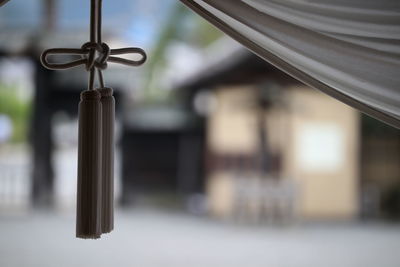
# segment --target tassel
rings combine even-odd
[[[145,51],[137,47],[132,47],[117,49],[110,49],[108,45],[102,42],[102,0],[90,0],[90,41],[82,45],[80,49],[72,48],[54,48],[45,50],[40,57],[42,65],[49,69],[55,70],[72,68],[81,65],[85,65],[86,70],[90,71],[89,80],[89,90],[82,93],[79,109],[78,179],[76,236],[80,238],[99,238],[101,234],[111,232],[114,227],[113,198],[114,146],[114,129],[115,101],[112,95],[112,89],[104,86],[102,71],[106,69],[108,61],[131,66],[141,66],[147,59]],[[81,59],[63,63],[49,62],[48,57],[52,55],[78,55]],[[132,60],[115,56],[123,54],[140,54],[140,59]],[[94,90],[94,82],[97,70],[98,78],[101,89]],[[5,0],[0,0],[0,4]],[[104,111],[101,110],[104,105]],[[102,136],[104,133],[104,141]]]
[[[102,124],[102,109],[100,100],[101,94],[95,90],[88,90],[81,93],[81,100],[79,106],[79,122],[78,167],[77,200],[77,212],[76,237],[88,239],[96,239],[100,237],[101,233],[101,180],[101,162],[102,158],[101,154],[102,130],[101,126]]]
[[[112,231],[114,227],[114,131],[115,109],[115,101],[113,95],[113,89],[105,87],[97,90],[101,93],[102,115],[102,233],[108,233]]]

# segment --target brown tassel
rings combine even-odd
[[[79,105],[79,131],[78,158],[77,211],[76,236],[80,238],[88,238],[95,239],[100,237],[101,233],[101,180],[101,165],[102,155],[101,151],[102,133],[102,109],[100,100],[101,94],[95,90],[89,90],[81,93],[81,101]]]
[[[113,89],[105,87],[97,90],[101,93],[102,115],[102,233],[108,233],[112,231],[114,227],[114,131],[115,109],[115,101],[113,95]]]

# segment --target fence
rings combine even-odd
[[[28,165],[6,164],[0,163],[0,211],[7,210],[17,210],[22,209],[28,207],[29,203],[30,191],[30,185],[29,172],[30,168]]]
[[[297,183],[291,179],[277,179],[269,178],[263,179],[259,177],[243,177],[239,176],[234,179],[233,214],[236,219],[249,221],[260,222],[266,221],[283,222],[291,223],[297,221],[297,206],[299,191],[299,187]]]

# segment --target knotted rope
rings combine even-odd
[[[107,67],[109,62],[117,63],[132,66],[142,65],[146,60],[146,54],[142,49],[134,47],[115,49],[110,49],[106,43],[102,42],[101,35],[101,0],[91,0],[90,27],[90,41],[85,43],[79,49],[69,48],[54,48],[44,51],[41,56],[41,61],[44,67],[54,70],[66,69],[84,65],[89,74],[89,84],[88,89],[81,93],[81,100],[79,104],[78,162],[77,211],[76,236],[80,238],[99,238],[102,234],[111,232],[114,226],[113,195],[114,155],[114,132],[115,102],[112,89],[105,87],[102,73]],[[67,62],[49,62],[48,58],[55,55],[78,55],[80,59]],[[115,56],[123,54],[138,54],[142,57],[138,60],[131,60]],[[95,90],[94,82],[97,71],[100,87]]]
[[[73,68],[81,65],[85,65],[86,70],[90,72],[89,81],[89,89],[94,90],[94,82],[95,70],[97,70],[99,80],[101,87],[104,87],[104,81],[101,71],[106,69],[108,66],[108,62],[116,63],[134,67],[142,65],[146,61],[147,57],[145,52],[142,48],[133,47],[114,49],[110,49],[108,45],[101,40],[101,25],[102,21],[101,16],[101,8],[102,0],[91,0],[90,36],[90,41],[85,43],[79,48],[54,48],[45,50],[42,54],[40,58],[42,65],[48,69],[55,70],[59,70]],[[81,56],[81,59],[76,60],[64,63],[52,63],[48,61],[48,57],[54,55],[74,55]],[[137,54],[142,57],[138,60],[133,60],[117,57],[114,55],[122,55],[124,54]]]

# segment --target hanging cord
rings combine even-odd
[[[104,81],[102,73],[108,66],[108,62],[116,63],[131,66],[140,66],[146,61],[147,57],[145,52],[143,49],[135,47],[122,48],[118,49],[110,49],[108,45],[102,42],[102,0],[91,0],[90,21],[90,41],[82,45],[82,47],[78,49],[70,48],[54,48],[45,50],[42,54],[40,58],[42,65],[48,69],[55,70],[67,69],[83,65],[84,65],[89,74],[88,90],[94,90],[94,82],[97,69],[98,79],[101,87],[104,87]],[[64,63],[50,63],[47,57],[51,55],[77,55],[82,57],[80,59]],[[139,54],[142,58],[138,60],[133,60],[117,57],[114,55],[122,55],[124,54]]]

